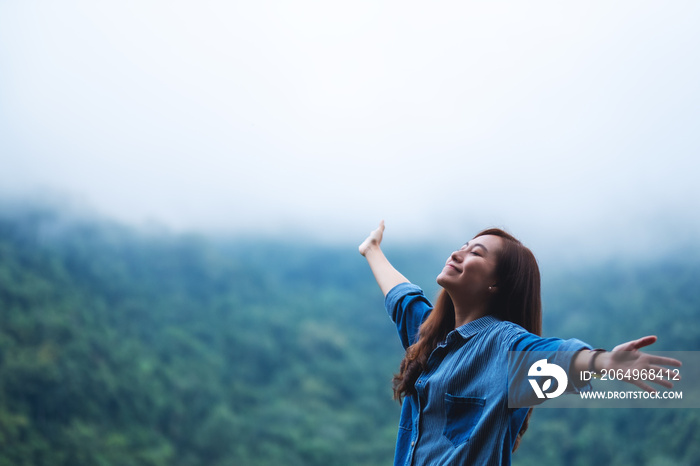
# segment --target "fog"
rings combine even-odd
[[[280,2],[68,1],[62,2],[3,2],[0,6],[0,193],[5,199],[41,199],[102,215],[128,224],[180,231],[303,237],[326,242],[359,242],[383,217],[391,241],[463,241],[485,226],[503,226],[545,254],[589,255],[593,253],[666,251],[695,241],[700,231],[699,165],[700,65],[698,58],[700,3],[688,1],[558,2],[553,1],[439,2]]]

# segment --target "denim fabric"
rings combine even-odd
[[[562,354],[574,355],[576,351],[592,347],[576,339],[566,340],[539,337],[510,322],[500,320],[492,316],[485,316],[455,329],[430,355],[427,368],[415,382],[416,394],[405,398],[403,402],[395,455],[394,465],[510,465],[513,445],[529,408],[508,409],[508,351],[536,351],[557,353],[558,363],[568,372],[572,358],[562,361]],[[431,312],[432,306],[419,287],[409,283],[403,283],[393,288],[386,296],[385,306],[397,328],[402,343],[405,349],[417,340],[419,326]],[[567,391],[576,391],[575,387],[569,386]]]

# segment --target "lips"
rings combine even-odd
[[[450,262],[449,261],[446,265],[447,267],[451,267],[452,268],[458,272],[461,272],[461,269],[460,269],[452,263]]]

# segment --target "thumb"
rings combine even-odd
[[[644,347],[651,345],[657,341],[657,337],[653,335],[648,335],[650,336],[645,336],[635,340],[628,342],[629,348],[625,348],[625,350],[637,350]]]

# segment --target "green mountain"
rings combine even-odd
[[[294,243],[146,233],[104,222],[69,220],[56,210],[35,208],[0,213],[0,466],[9,465],[382,465],[391,464],[400,406],[391,399],[390,379],[403,355],[393,326],[384,312],[382,296],[355,245],[336,247]],[[700,348],[700,266],[695,253],[652,262],[604,264],[576,271],[544,270],[545,334],[579,338],[604,348],[652,332],[660,337],[658,349],[690,351]],[[700,417],[696,410],[538,410],[514,460],[514,465],[555,464],[700,464]],[[431,248],[407,246],[388,250],[387,255],[414,281],[434,293],[434,273],[443,261]]]

